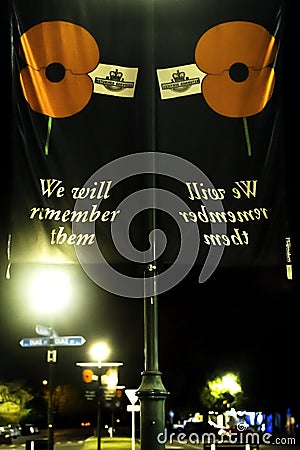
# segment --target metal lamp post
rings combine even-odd
[[[53,450],[54,448],[54,415],[53,392],[53,371],[54,367],[53,365],[56,361],[56,350],[47,350],[47,361],[49,365],[49,372],[48,389],[49,387],[48,396],[49,394],[48,403],[48,421],[47,419],[48,425],[48,450]]]
[[[136,393],[140,401],[140,428],[141,450],[160,450],[166,447],[158,438],[160,433],[164,433],[165,423],[165,403],[168,393],[163,385],[158,360],[158,311],[157,288],[157,266],[156,261],[155,238],[154,239],[152,250],[152,264],[148,265],[145,277],[152,276],[153,284],[153,295],[144,294],[144,370],[142,373],[142,381],[140,386]],[[147,19],[145,36],[146,36],[147,53],[144,70],[145,96],[144,112],[143,116],[144,120],[144,145],[147,151],[155,152],[157,148],[157,125],[156,106],[155,39],[154,22],[155,18],[154,9],[154,0],[146,0],[144,4],[145,6],[145,15]],[[155,157],[153,160],[153,170],[151,180],[153,203],[152,214],[150,214],[150,219],[152,230],[156,229],[156,223],[155,206],[156,184]]]
[[[53,381],[54,373],[54,363],[56,363],[57,357],[57,350],[53,346],[54,338],[58,336],[57,332],[51,327],[45,327],[40,325],[36,325],[35,330],[39,335],[47,337],[47,341],[46,345],[49,346],[46,353],[46,357],[48,365],[48,395],[47,424],[48,446],[48,450],[54,450],[54,405],[53,401],[54,379]]]
[[[161,373],[159,370],[158,357],[158,325],[157,302],[156,294],[148,298],[145,294],[144,305],[144,336],[145,358],[145,369],[142,373],[142,382],[136,394],[140,401],[140,423],[141,445],[141,450],[160,450],[165,448],[165,444],[158,440],[159,433],[164,433],[165,423],[165,401],[168,394],[162,382]],[[149,272],[153,272],[154,294],[156,291],[156,267],[150,264],[148,267]]]

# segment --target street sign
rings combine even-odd
[[[132,431],[131,444],[131,450],[135,450],[135,412],[141,411],[140,410],[140,405],[136,405],[134,404],[138,401],[138,397],[136,394],[137,390],[135,389],[125,389],[125,392],[131,404],[127,406],[127,411],[132,413],[131,414],[132,418],[132,423],[131,427]]]
[[[125,389],[125,393],[127,396],[129,400],[132,405],[135,404],[138,400],[138,396],[137,398],[136,391],[138,390],[134,389]]]
[[[84,337],[80,336],[60,336],[54,338],[54,346],[79,346],[83,345],[86,341]]]
[[[83,345],[86,341],[84,337],[80,336],[61,336],[57,337],[52,337],[54,338],[48,337],[42,338],[40,337],[24,338],[19,342],[22,347],[31,347],[29,348],[37,347],[60,346],[79,346]]]
[[[51,363],[55,363],[57,360],[57,350],[52,350],[48,349],[47,352],[47,362]]]
[[[131,413],[138,412],[140,411],[140,405],[139,405],[129,404],[131,405],[127,405],[127,412],[133,412]]]
[[[49,338],[46,338],[35,337],[31,338],[25,338],[20,341],[20,345],[23,347],[35,347],[48,346],[49,344]]]
[[[36,325],[35,328],[36,333],[39,335],[47,337],[58,337],[58,333],[51,327],[47,327],[42,325]]]

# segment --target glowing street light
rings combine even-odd
[[[93,359],[99,363],[99,367],[101,367],[101,365],[102,361],[106,360],[110,353],[110,349],[108,345],[106,343],[102,342],[98,343],[95,343],[90,349],[90,354]]]
[[[35,311],[44,312],[51,315],[66,307],[70,299],[70,284],[65,272],[56,266],[52,267],[47,266],[39,269],[35,274],[30,283],[29,289],[29,293],[32,304]]]

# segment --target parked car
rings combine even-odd
[[[24,436],[35,435],[40,433],[39,427],[36,425],[31,423],[27,423],[22,425],[21,426],[21,435]]]
[[[9,428],[8,426],[0,426],[0,444],[8,444],[12,443],[12,439]]]
[[[20,436],[21,436],[21,426],[19,425],[15,425],[9,424],[7,427],[12,438],[16,438]]]

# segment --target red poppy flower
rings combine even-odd
[[[50,21],[41,23],[32,27],[21,36],[21,54],[28,65],[20,71],[21,86],[25,97],[31,108],[35,111],[54,118],[61,118],[71,116],[82,110],[88,103],[93,92],[93,81],[88,75],[98,64],[100,55],[97,43],[89,32],[81,26],[66,21]]]
[[[243,118],[260,113],[272,96],[275,80],[275,70],[270,66],[274,61],[277,50],[274,37],[263,27],[254,23],[237,21],[220,24],[208,30],[197,42],[195,50],[195,61],[200,70],[207,74],[202,82],[202,93],[207,104],[216,112],[227,117]]]

